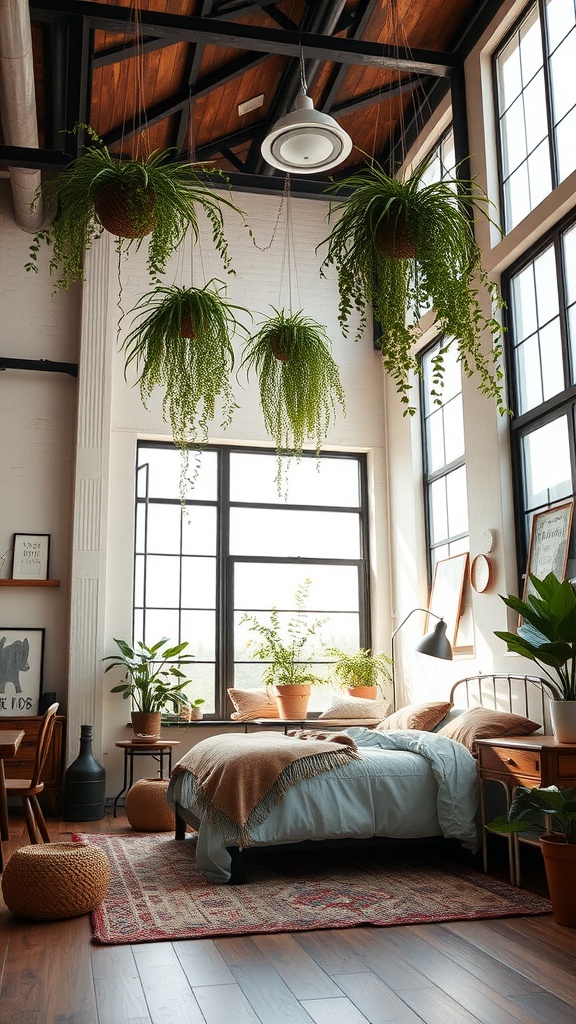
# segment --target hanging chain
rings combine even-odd
[[[285,178],[283,192],[278,211],[276,220],[269,243],[265,246],[261,246],[257,243],[254,235],[250,229],[250,233],[254,245],[259,251],[264,252],[268,251],[271,247],[275,239],[285,203],[290,190],[290,179],[288,173]]]

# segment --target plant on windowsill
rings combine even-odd
[[[39,191],[47,205],[57,208],[51,223],[34,236],[26,269],[37,272],[39,252],[43,243],[51,246],[50,273],[60,273],[54,290],[67,289],[73,282],[84,281],[84,254],[105,229],[118,238],[117,251],[124,252],[132,247],[139,248],[143,238],[150,234],[147,266],[151,279],[157,283],[164,272],[169,259],[190,229],[195,243],[199,235],[198,212],[201,208],[210,220],[213,242],[227,270],[231,263],[224,231],[222,209],[227,208],[245,217],[232,201],[210,190],[202,179],[201,172],[219,174],[198,164],[170,162],[171,150],[155,151],[140,160],[113,156],[91,126],[78,124],[73,131],[85,131],[91,140],[85,151],[55,177],[44,183]]]
[[[125,673],[123,681],[111,689],[111,693],[121,693],[124,700],[131,700],[136,710],[132,710],[131,716],[134,733],[140,742],[154,742],[160,735],[162,712],[170,708],[177,714],[182,710],[191,706],[191,701],[184,691],[190,681],[179,666],[192,664],[193,656],[179,657],[190,644],[183,642],[174,646],[166,646],[168,638],[164,637],[149,647],[139,640],[134,646],[122,639],[114,639],[120,653],[102,658],[109,663],[104,672],[120,667]]]
[[[489,831],[499,834],[517,834],[529,832],[539,834],[540,847],[543,855],[554,920],[559,924],[576,928],[576,890],[574,886],[574,876],[576,868],[576,788],[561,790],[555,786],[538,788],[518,787],[507,815],[500,816],[485,826]]]
[[[229,426],[236,405],[230,384],[230,377],[234,364],[233,335],[247,330],[239,322],[237,314],[244,313],[250,318],[250,311],[227,300],[223,294],[224,284],[215,278],[202,287],[158,286],[140,298],[133,310],[132,328],[122,345],[125,355],[125,373],[133,362],[136,368],[142,402],[146,409],[153,390],[158,386],[163,389],[163,415],[170,425],[174,442],[182,454],[181,492],[185,491],[189,448],[207,444],[209,424],[216,416],[216,403],[220,401],[223,427]]]
[[[517,632],[495,631],[495,635],[506,643],[508,651],[518,654],[536,663],[548,678],[542,681],[552,695],[551,712],[552,724],[555,737],[559,742],[576,742],[576,590],[569,580],[561,581],[551,572],[542,581],[534,575],[529,576],[535,591],[524,601],[513,595],[501,596],[505,604],[520,615],[522,620]]]
[[[308,623],[305,606],[312,580],[307,579],[297,587],[295,598],[296,609],[284,627],[280,620],[280,615],[276,606],[271,609],[268,623],[262,622],[257,616],[246,613],[240,618],[240,624],[249,623],[249,630],[257,634],[260,640],[248,640],[247,647],[256,658],[268,662],[264,674],[263,681],[266,686],[275,687],[281,719],[303,720],[306,716],[312,685],[324,684],[327,680],[312,672],[305,659],[312,639],[327,619],[317,619]]]
[[[328,647],[326,651],[327,655],[336,659],[333,666],[334,672],[339,681],[341,688],[346,688],[350,696],[372,699],[376,699],[378,687],[382,691],[382,682],[391,683],[392,679],[390,671],[392,660],[385,653],[372,654],[369,649],[360,648],[356,652],[348,653],[338,648]]]
[[[330,424],[336,418],[336,405],[340,405],[345,414],[345,398],[337,365],[330,352],[330,342],[325,327],[300,311],[294,313],[273,309],[274,315],[263,321],[247,342],[243,352],[241,367],[245,367],[248,376],[253,369],[258,379],[261,406],[266,429],[274,440],[279,459],[284,455],[300,456],[306,443],[313,443],[317,453],[325,441]]]
[[[496,311],[503,305],[500,293],[483,268],[481,251],[475,240],[471,214],[487,215],[488,199],[472,182],[449,178],[423,185],[424,166],[403,181],[389,176],[376,162],[328,187],[327,192],[349,192],[349,197],[333,205],[328,218],[337,220],[323,244],[329,248],[320,271],[335,265],[340,293],[339,319],[345,336],[349,331],[352,313],[360,313],[357,339],[363,334],[369,306],[382,331],[377,345],[381,347],[384,370],[393,380],[407,414],[416,412],[410,401],[411,373],[421,373],[414,346],[420,336],[418,321],[433,306],[437,330],[447,338],[444,349],[435,360],[434,387],[440,393],[444,374],[443,356],[448,347],[456,345],[461,366],[468,377],[476,372],[479,390],[496,401],[501,412],[505,412],[502,390],[502,324],[492,315],[484,316],[479,295],[482,289]],[[485,331],[492,336],[492,350],[489,357],[482,352],[481,335]]]

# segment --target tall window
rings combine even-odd
[[[526,565],[532,519],[535,513],[564,502],[574,494],[576,487],[576,223],[559,226],[552,235],[511,271],[508,281],[511,343],[509,347],[510,376],[513,383],[514,417],[511,423],[518,504],[523,524],[519,539],[519,565]],[[576,570],[575,551],[570,549],[568,575],[573,576]]]
[[[501,175],[505,229],[509,231],[516,225],[576,168],[576,95],[573,85],[573,74],[576,61],[576,0],[537,0],[527,11],[495,56],[498,116],[500,129]]]
[[[226,688],[233,686],[261,687],[264,663],[255,660],[247,643],[251,635],[242,618],[246,612],[268,622],[271,609],[275,606],[284,625],[295,611],[296,589],[310,579],[305,611],[310,620],[325,619],[312,655],[314,673],[321,675],[329,671],[324,645],[351,650],[370,645],[368,603],[368,547],[364,456],[338,454],[306,455],[290,464],[287,502],[277,496],[275,452],[242,448],[212,447],[202,452],[193,493],[182,510],[179,494],[180,456],[171,444],[144,442],[138,445],[135,556],[134,637],[152,643],[164,636],[175,642],[189,641],[193,659],[190,694],[206,699],[205,716],[228,717]],[[310,710],[321,710],[329,696],[323,687],[315,687]]]
[[[462,403],[461,367],[457,357],[457,347],[453,345],[447,349],[444,342],[440,340],[422,354],[423,431],[425,460],[425,500],[427,511],[428,545],[431,579],[437,561],[469,550],[467,492]],[[440,394],[435,383],[437,363],[440,359],[444,367],[444,386]]]

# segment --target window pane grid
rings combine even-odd
[[[203,696],[205,716],[228,716],[226,687],[233,685],[261,686],[265,663],[245,657],[246,626],[238,626],[242,613],[257,614],[265,622],[273,606],[281,607],[281,618],[292,610],[296,589],[309,577],[312,581],[307,617],[328,619],[322,628],[322,643],[351,650],[370,645],[368,603],[367,522],[364,457],[338,453],[304,458],[290,469],[288,504],[275,493],[276,453],[215,447],[207,450],[208,466],[198,468],[199,492],[187,500],[183,511],[177,489],[179,464],[173,446],[157,442],[139,444],[135,525],[134,636],[152,644],[165,635],[174,643],[188,640],[194,660],[190,668],[190,697]],[[330,667],[322,644],[306,656],[319,675],[329,675]],[[329,697],[329,687],[319,687],[310,706],[312,713],[321,710]],[[235,662],[236,629],[241,646]]]

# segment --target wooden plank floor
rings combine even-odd
[[[27,922],[11,917],[0,898],[0,1024],[311,1024],[573,1024],[576,1020],[576,931],[555,925],[550,915],[386,928],[362,928],[105,947],[91,945],[89,916],[57,922]],[[538,849],[523,851],[526,887],[546,893]],[[6,862],[13,851],[27,842],[23,821],[11,810],[11,841],[3,847]],[[77,826],[78,831],[123,831],[130,829],[123,815]],[[65,840],[76,827],[72,822],[49,822],[52,840]]]

